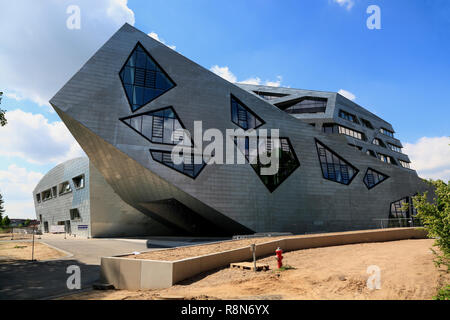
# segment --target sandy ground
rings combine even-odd
[[[196,245],[187,247],[176,247],[178,248],[160,250],[143,253],[136,255],[129,255],[123,257],[134,259],[142,259],[159,260],[172,261],[186,258],[193,257],[235,249],[249,246],[252,244],[257,244],[287,238],[286,236],[282,236],[278,237],[266,237],[249,239],[239,240],[234,240],[222,242],[207,244]]]
[[[427,239],[423,240],[408,240],[380,243],[357,244],[323,248],[308,249],[285,253],[284,263],[295,268],[283,271],[277,271],[274,256],[258,260],[258,263],[266,263],[270,265],[270,271],[257,272],[226,268],[205,273],[166,289],[142,291],[113,290],[105,291],[95,291],[69,296],[64,299],[166,299],[170,298],[191,299],[401,299],[431,299],[439,288],[450,281],[449,275],[443,270],[437,270],[433,263],[433,255],[430,249],[434,240]],[[380,268],[381,290],[370,290],[366,284],[368,277],[367,268],[373,264]]]
[[[0,262],[7,260],[31,260],[32,254],[32,242],[9,241],[7,242],[0,242]],[[60,251],[50,247],[42,243],[36,241],[34,251],[34,259],[39,260],[44,260],[57,259],[66,256],[66,254]]]

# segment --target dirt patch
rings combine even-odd
[[[0,261],[11,260],[31,260],[32,254],[32,242],[9,241],[11,242],[0,242]],[[44,260],[57,259],[65,256],[66,254],[60,251],[50,247],[40,242],[35,242],[34,255],[34,260]]]
[[[156,251],[152,251],[135,255],[122,256],[123,258],[140,259],[159,260],[172,261],[215,253],[249,246],[252,244],[257,244],[288,238],[285,236],[281,236],[279,237],[268,237],[238,240],[234,240],[222,242],[185,247],[181,247],[170,249],[165,249]]]
[[[285,253],[284,263],[295,268],[282,271],[275,270],[276,266],[275,256],[257,260],[270,265],[271,271],[257,272],[226,268],[215,270],[199,275],[166,289],[142,291],[113,290],[109,291],[95,291],[68,297],[64,299],[167,299],[173,297],[184,299],[401,299],[430,299],[437,293],[437,288],[450,281],[449,275],[442,270],[437,270],[433,263],[433,255],[430,249],[434,240],[427,239],[423,240],[406,240],[381,243],[368,243],[301,250]],[[366,283],[368,278],[367,269],[371,265],[377,265],[381,271],[381,290],[368,290]]]

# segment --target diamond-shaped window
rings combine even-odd
[[[249,137],[243,137],[246,146],[242,146],[241,145],[236,137],[235,143],[244,154],[246,159],[250,162],[251,166],[269,191],[272,192],[276,190],[300,165],[299,161],[291,144],[288,138],[281,137],[278,141],[280,143],[275,144],[273,140],[269,137],[265,139],[258,137],[256,144],[256,150],[250,149],[250,141]],[[277,152],[278,164],[278,172],[272,175],[262,175],[261,168],[267,168],[271,166],[271,163],[264,165],[260,159],[260,153],[265,155],[266,157],[271,158],[274,152]],[[253,161],[250,160],[250,155],[257,155],[257,158]],[[241,147],[245,147],[244,151]]]
[[[371,189],[388,178],[390,178],[388,176],[377,171],[371,168],[368,168],[363,180],[366,186],[369,190]]]
[[[245,130],[251,129],[255,129],[259,127],[265,123],[265,122],[234,96],[231,94],[231,108],[232,122],[240,127]]]
[[[132,111],[134,112],[151,101],[155,99],[175,86],[175,84],[165,72],[142,46],[140,43],[137,43],[130,56],[120,72],[120,77],[129,103]]]
[[[342,184],[349,185],[353,179],[357,174],[360,171],[352,165],[320,142],[316,139],[316,145],[320,163],[321,165],[323,176],[326,179],[337,182]]]
[[[139,114],[126,117],[119,119],[124,123],[149,141],[153,143],[176,145],[184,141],[184,145],[191,147],[192,143],[187,135],[185,135],[185,128],[172,106],[164,108]]]

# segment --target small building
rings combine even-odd
[[[55,232],[53,233],[65,232],[69,234],[84,237],[95,237],[141,235],[146,233],[149,218],[132,207],[123,202],[106,182],[99,172],[93,166],[86,157],[80,157],[62,163],[53,168],[42,178],[33,191],[36,214],[42,233]],[[91,216],[92,211],[96,211],[96,215]]]

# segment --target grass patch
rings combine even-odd
[[[22,249],[27,247],[28,246],[23,246],[17,245],[13,247],[16,249]]]
[[[280,268],[279,268],[275,270],[282,271],[291,270],[295,270],[296,268],[292,266],[285,264],[287,265],[284,265]]]
[[[450,285],[449,285],[442,287],[438,292],[436,296],[433,298],[436,300],[450,300]]]

